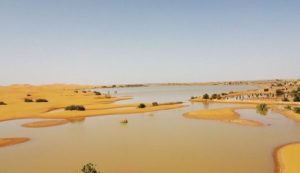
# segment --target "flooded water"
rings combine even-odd
[[[243,118],[259,120],[269,125],[264,127],[252,127],[215,121],[192,119],[185,118],[182,114],[194,110],[233,106],[228,104],[214,104],[204,105],[200,103],[191,104],[188,100],[191,96],[206,93],[214,93],[227,92],[240,89],[252,89],[247,86],[235,87],[224,86],[178,87],[156,87],[129,88],[115,89],[110,91],[118,90],[118,95],[129,95],[134,97],[133,101],[147,102],[158,101],[184,101],[187,106],[180,109],[130,115],[121,115],[103,116],[87,118],[83,121],[54,127],[33,129],[20,127],[21,123],[35,121],[33,120],[17,120],[0,123],[0,137],[29,137],[33,140],[26,143],[8,147],[0,148],[0,173],[79,173],[82,166],[90,162],[94,163],[102,173],[199,173],[272,173],[274,169],[272,154],[274,148],[283,144],[295,141],[300,141],[300,124],[275,113],[270,112],[264,116],[257,114],[255,110],[237,110]],[[126,118],[130,122],[127,124],[120,124],[121,120]]]

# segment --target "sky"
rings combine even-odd
[[[288,79],[300,78],[300,0],[200,0],[73,0],[0,0],[0,85],[19,83],[44,84],[51,83],[108,84],[143,83],[176,82],[198,82],[290,78]]]

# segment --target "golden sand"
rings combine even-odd
[[[294,143],[292,144],[288,144],[277,148],[274,153],[274,157],[276,166],[276,173],[299,173],[300,171],[300,166],[299,162],[300,156],[300,143]]]
[[[92,88],[92,86],[70,85],[65,85],[56,84],[52,85],[37,86],[27,85],[13,85],[4,87],[0,87],[0,101],[3,101],[8,104],[0,107],[0,121],[16,119],[33,118],[61,119],[65,119],[83,117],[101,115],[124,114],[139,113],[163,110],[180,108],[183,107],[182,103],[165,104],[154,106],[148,103],[146,108],[141,109],[137,108],[138,103],[132,104],[116,104],[117,101],[130,99],[130,97],[112,97],[104,95],[96,95],[92,92],[82,92],[81,89]],[[86,111],[65,111],[64,108],[70,105],[83,105],[86,109]],[[25,97],[31,99],[34,101],[39,98],[47,99],[49,101],[40,103],[36,102],[24,102]]]
[[[26,142],[30,140],[29,138],[0,138],[0,147],[11,146],[9,145],[14,145]]]
[[[186,114],[183,115],[188,118],[200,119],[211,120],[218,120],[226,122],[238,124],[242,125],[253,126],[261,126],[265,125],[261,122],[253,120],[241,119],[239,113],[235,112],[235,110],[240,109],[246,109],[255,108],[252,106],[240,106],[242,107],[225,108],[215,109],[199,110],[186,113]]]
[[[43,121],[39,121],[33,122],[22,124],[23,127],[32,128],[38,128],[45,127],[56,126],[65,124],[69,122],[68,120],[47,120]]]

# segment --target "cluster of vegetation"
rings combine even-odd
[[[153,101],[152,106],[158,106],[158,102],[154,102]]]
[[[210,98],[208,94],[206,94],[208,93],[204,94],[202,98],[205,99],[209,99]]]
[[[294,96],[294,102],[300,102],[300,87],[298,87],[297,90],[292,91],[292,93]]]
[[[30,95],[32,94],[27,94],[28,97],[32,96]]]
[[[221,99],[221,95],[219,94],[212,94],[211,99],[216,99],[220,100]]]
[[[5,102],[1,101],[0,100],[0,105],[7,105]]]
[[[266,88],[265,87],[264,92],[268,92],[269,90],[270,89]]]
[[[87,91],[83,90],[82,93],[87,93]]]
[[[126,119],[124,120],[123,120],[119,123],[126,124],[128,123],[128,120]]]
[[[300,114],[300,107],[294,107],[294,109],[293,109],[295,113]]]
[[[285,106],[284,108],[288,110],[292,110],[292,107],[289,105]]]
[[[97,91],[94,91],[94,94],[97,95],[101,95],[101,93]]]
[[[85,107],[81,105],[71,105],[66,107],[65,106],[65,110],[71,111],[75,110],[76,111],[85,111]]]
[[[282,101],[287,102],[289,102],[289,99],[286,97],[285,96],[282,100]]]
[[[198,98],[194,96],[191,96],[190,100],[191,99],[192,100]]]
[[[46,99],[40,98],[35,101],[37,102],[48,102],[48,100]]]
[[[217,100],[221,99],[221,95],[219,94],[213,94],[212,93],[211,98],[207,93],[203,95],[202,98],[205,99],[213,99],[211,100],[215,99],[219,99]],[[226,93],[222,93],[222,95],[228,95]]]
[[[268,112],[268,108],[267,104],[263,103],[259,104],[258,104],[256,108],[257,108],[257,111],[256,112],[262,115],[266,115]]]
[[[24,101],[25,102],[33,102],[33,100],[29,98],[25,98]]]
[[[78,93],[78,90],[73,91],[76,93]]]
[[[276,96],[281,96],[285,94],[285,92],[281,89],[277,89],[276,92]]]
[[[100,171],[97,171],[95,167],[92,163],[87,163],[89,164],[84,165],[82,169],[81,168],[81,172],[86,173],[100,173]]]
[[[138,108],[145,108],[147,106],[143,103],[140,103],[138,106]]]

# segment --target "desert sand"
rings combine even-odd
[[[150,103],[146,104],[146,108],[137,108],[139,103],[127,104],[117,104],[116,101],[131,99],[131,97],[114,97],[107,95],[97,95],[93,92],[89,91],[83,91],[83,89],[94,88],[93,86],[69,85],[55,84],[57,85],[45,85],[41,86],[23,85],[15,85],[0,87],[0,100],[6,103],[8,105],[1,105],[0,110],[0,121],[11,120],[15,119],[36,118],[59,119],[70,119],[82,117],[101,115],[124,114],[139,113],[163,110],[180,108],[183,107],[183,103],[163,104],[157,106],[153,106]],[[67,111],[63,109],[70,105],[82,105],[87,109],[84,111]],[[48,102],[35,102],[35,100],[40,98],[48,100]],[[25,98],[34,100],[32,102],[24,102]]]
[[[299,158],[300,152],[300,143],[291,143],[293,144],[289,144],[278,147],[274,152],[274,158],[276,166],[276,168],[275,172],[278,173],[296,173],[300,172]]]

